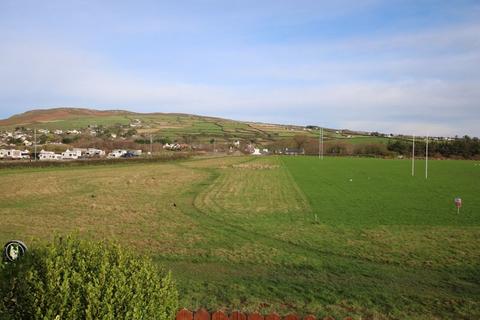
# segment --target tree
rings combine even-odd
[[[307,136],[303,135],[295,135],[293,138],[294,142],[295,140],[296,147],[300,149],[304,148],[304,147],[307,142],[309,138]]]

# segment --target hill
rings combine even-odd
[[[210,141],[212,138],[218,141],[230,141],[234,140],[249,141],[262,144],[289,139],[299,135],[312,139],[319,139],[319,128],[293,125],[272,124],[253,122],[245,122],[213,117],[176,113],[138,113],[122,110],[110,110],[106,111],[78,108],[56,108],[51,109],[34,110],[13,116],[4,120],[0,120],[0,130],[11,130],[18,127],[54,130],[77,130],[95,127],[120,127],[134,129],[136,135],[146,137],[150,136],[167,138],[173,140],[184,140],[204,142]],[[348,140],[354,144],[360,142],[387,142],[385,138],[372,137],[365,133],[354,132],[347,130],[326,129],[325,134],[326,140]]]

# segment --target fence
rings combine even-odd
[[[183,310],[179,310],[176,316],[176,320],[316,320],[318,319],[313,315],[307,315],[302,318],[294,314],[289,314],[283,317],[282,317],[275,313],[271,313],[267,315],[262,315],[256,312],[252,313],[245,313],[237,311],[232,312],[229,317],[227,313],[220,311],[216,311],[211,313],[204,309],[200,309],[196,312],[192,312],[186,309],[181,309]],[[329,316],[317,320],[334,320],[336,320],[332,317],[327,317]],[[354,320],[350,317],[348,317],[343,320]]]

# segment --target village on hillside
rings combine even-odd
[[[83,160],[105,158],[109,159],[132,158],[139,157],[152,154],[151,144],[144,144],[143,149],[150,149],[150,151],[145,152],[141,149],[130,149],[120,148],[110,149],[91,147],[82,148],[80,147],[68,147],[71,142],[76,140],[80,135],[88,135],[94,137],[104,133],[98,131],[97,127],[92,125],[87,130],[56,130],[40,129],[36,130],[27,128],[17,128],[12,131],[0,131],[0,160],[32,160],[36,159],[42,161]],[[256,147],[251,143],[244,145],[237,139],[228,148],[229,153],[241,150],[243,154],[261,155],[265,155],[270,153],[267,148]],[[161,146],[162,150],[169,151],[209,151],[209,148],[191,144],[162,141]],[[114,133],[110,133],[102,139],[113,141],[117,140],[126,141],[129,134],[121,136]],[[289,148],[285,148],[285,154],[303,154],[304,150]],[[138,121],[130,125],[133,127],[138,126]],[[213,148],[212,151],[218,151],[212,143]],[[66,146],[66,150],[59,151]],[[49,149],[57,149],[54,151]]]
[[[221,136],[205,135],[200,138],[185,134],[174,137],[159,134],[139,119],[130,119],[130,123],[107,126],[90,124],[82,128],[61,129],[33,128],[18,126],[14,128],[0,130],[0,160],[29,160],[52,161],[84,160],[104,158],[109,159],[122,159],[149,156],[163,152],[192,151],[209,153],[244,154],[258,156],[273,154],[293,155],[318,154],[319,148],[320,127],[311,125],[295,127],[295,134],[268,141],[258,139],[254,136],[245,136],[225,135]],[[401,157],[409,151],[407,146],[410,137],[401,135],[387,134],[376,132],[358,132],[347,130],[339,130],[329,129],[325,141],[325,153],[333,155],[351,155],[368,154],[380,156],[396,156]],[[458,139],[447,137],[430,137],[432,142],[449,143]],[[291,128],[285,125],[284,129],[288,132]],[[297,132],[306,132],[302,135]]]

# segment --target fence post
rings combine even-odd
[[[210,320],[210,314],[206,309],[202,308],[198,310],[197,310],[194,315],[194,320]]]
[[[247,320],[247,316],[243,313],[238,311],[235,311],[231,314],[230,319],[231,320]]]
[[[249,314],[247,318],[249,319],[247,320],[264,320],[264,317],[257,312],[256,312]]]
[[[212,314],[212,318],[210,319],[215,320],[229,320],[226,314],[222,311],[217,311]]]
[[[193,320],[193,313],[190,311],[184,308],[178,312],[176,316],[176,320]]]
[[[277,313],[273,312],[265,316],[265,320],[281,320],[281,318]]]
[[[285,320],[298,320],[298,317],[294,314],[289,314],[285,316],[284,319]]]

